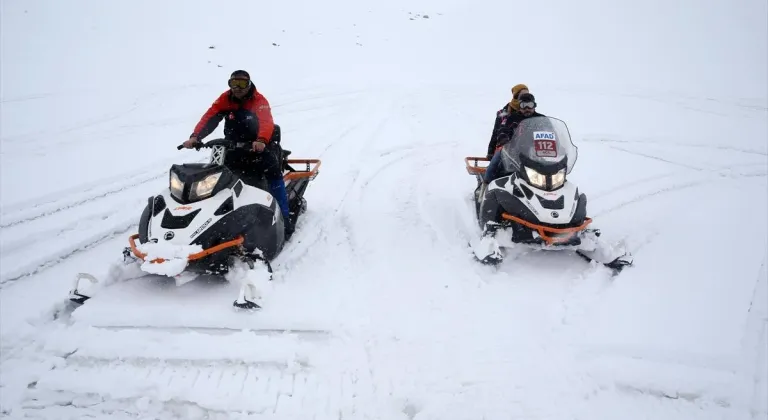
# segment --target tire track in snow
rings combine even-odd
[[[742,377],[752,385],[752,391],[749,397],[749,401],[744,401],[744,404],[749,406],[753,418],[768,416],[768,298],[768,256],[762,262],[757,273],[753,295],[747,312],[742,343],[742,357],[743,365],[740,372]],[[768,252],[768,248],[764,251]]]
[[[69,418],[100,418],[118,415],[141,416],[151,411],[158,418],[175,417],[205,419],[219,418],[228,419],[234,416],[267,416],[271,418],[304,420],[311,411],[313,419],[336,419],[368,413],[375,416],[376,410],[368,404],[369,386],[360,380],[361,374],[357,372],[344,372],[337,375],[326,375],[303,371],[291,372],[276,366],[241,364],[229,365],[214,363],[206,366],[158,364],[137,364],[118,363],[106,366],[72,366],[33,384],[17,413],[37,417],[55,417],[65,412]],[[79,386],[77,391],[72,391],[62,383],[73,379],[96,386]],[[104,389],[114,389],[114,383],[123,384],[116,397],[108,394]],[[162,396],[148,396],[147,389],[162,389]]]
[[[624,207],[643,202],[647,199],[674,192],[686,189],[698,187],[704,184],[722,181],[732,182],[743,178],[760,177],[764,177],[768,174],[762,173],[753,174],[737,175],[722,177],[711,177],[701,178],[681,183],[659,188],[657,187],[648,192],[637,195],[630,199],[622,201],[609,207],[594,213],[594,217],[603,216],[614,212]]]
[[[87,195],[83,198],[72,200],[57,201],[47,206],[32,206],[39,209],[35,212],[24,210],[16,212],[19,215],[7,216],[3,217],[4,221],[0,226],[0,228],[8,228],[27,223],[65,211],[76,209],[80,207],[114,195],[118,195],[128,190],[140,187],[166,176],[168,172],[165,169],[162,173],[150,175],[146,177],[140,177],[137,181],[119,185],[114,185],[105,191],[101,191],[94,194]],[[148,192],[147,197],[152,194]]]
[[[83,206],[94,203],[102,199],[113,197],[160,179],[168,174],[168,170],[172,164],[177,163],[176,158],[161,161],[152,167],[163,165],[164,169],[160,172],[156,169],[144,169],[132,174],[112,176],[87,185],[83,185],[54,193],[35,199],[9,206],[1,217],[0,230],[27,223],[69,210],[78,210]],[[191,161],[195,163],[200,163],[208,161],[208,157]],[[149,191],[146,196],[148,197],[157,191]]]
[[[290,242],[294,242],[298,239],[301,244],[300,246],[291,246],[280,254],[274,261],[274,268],[286,272],[304,264],[307,256],[314,251],[318,242],[327,242],[341,224],[343,230],[343,219],[340,224],[335,218],[341,207],[354,187],[359,175],[359,171],[355,171],[350,178],[339,201],[332,212],[327,212],[320,218],[320,213],[313,213],[310,209],[300,221],[296,231]],[[326,154],[336,148],[347,146],[347,143],[360,144],[361,140],[354,135],[357,134],[361,137],[374,134],[383,126],[384,120],[373,127],[364,127],[372,108],[376,103],[368,99],[364,106],[356,105],[355,110],[357,117],[337,134],[319,153],[318,158],[325,159]],[[307,194],[315,194],[315,189],[322,186],[322,176],[323,168],[318,178],[320,183],[309,187]],[[344,115],[344,118],[337,118],[343,120],[350,121],[345,107],[341,107],[335,114],[339,116]],[[304,231],[315,230],[311,240],[306,240]],[[350,253],[354,254],[355,247],[349,241]],[[310,214],[314,215],[311,222],[305,218]],[[367,150],[369,146],[365,141],[363,148]],[[313,208],[311,202],[308,207]],[[312,201],[308,197],[308,202]]]
[[[60,248],[57,252],[34,259],[26,263],[19,268],[13,270],[3,274],[2,278],[0,278],[0,290],[9,284],[17,281],[23,278],[29,277],[51,268],[80,253],[85,252],[103,243],[115,238],[119,235],[127,235],[138,226],[133,216],[130,220],[114,225],[104,231],[93,234],[86,239],[80,241],[72,245]],[[120,253],[122,249],[117,251],[116,255]]]
[[[581,140],[588,143],[611,143],[634,144],[658,144],[667,146],[671,145],[676,146],[692,148],[700,148],[710,150],[723,150],[732,151],[761,156],[768,156],[768,153],[764,151],[740,148],[726,145],[717,145],[695,144],[679,142],[672,140],[668,141],[652,140],[625,140],[615,139],[593,138],[585,138]]]
[[[13,144],[28,140],[28,139],[42,136],[51,137],[56,137],[61,134],[73,133],[88,128],[109,123],[133,113],[144,106],[151,102],[156,98],[165,96],[172,92],[182,91],[192,88],[196,88],[204,85],[189,84],[185,85],[169,87],[137,95],[130,104],[125,104],[126,109],[105,113],[83,120],[71,125],[51,130],[41,130],[29,133],[3,137],[3,141]]]
[[[69,407],[72,417],[94,416],[98,417],[123,412],[139,414],[150,408],[156,413],[172,411],[180,406],[193,409],[194,418],[240,413],[275,415],[279,418],[304,418],[310,410],[319,418],[338,418],[341,412],[345,415],[375,410],[378,402],[372,399],[373,389],[362,348],[326,333],[308,339],[301,333],[264,334],[260,331],[225,331],[221,333],[178,331],[174,335],[160,329],[109,329],[88,327],[55,333],[50,338],[44,352],[57,359],[53,369],[46,371],[29,383],[14,411],[28,415],[51,415],[61,406]],[[150,397],[146,390],[162,390],[158,397]],[[113,352],[119,346],[120,354]]]
[[[114,210],[104,210],[78,218],[74,220],[71,219],[62,224],[57,224],[45,229],[27,233],[25,231],[23,236],[18,236],[9,240],[7,239],[0,244],[0,254],[7,258],[9,255],[22,253],[29,248],[33,248],[35,252],[39,252],[38,245],[51,238],[56,238],[69,233],[77,232],[82,229],[84,224],[88,225],[99,220],[107,220],[109,216],[114,214]]]
[[[726,167],[713,169],[696,167],[656,156],[654,155],[609,145],[609,148],[629,154],[660,161],[671,165],[678,166],[693,170],[702,175],[696,179],[682,183],[675,183],[660,188],[656,187],[652,191],[638,195],[628,200],[623,201],[609,208],[596,213],[595,216],[599,216],[611,213],[621,208],[632,204],[641,202],[649,198],[664,194],[698,186],[710,182],[715,182],[719,180],[736,180],[751,177],[765,177],[768,173],[764,170],[751,173],[738,173],[734,174],[726,172],[733,168],[741,168],[753,166],[758,166],[763,167],[763,164],[751,164],[743,165],[737,163]],[[675,172],[633,181],[628,183],[622,184],[606,194],[599,195],[595,198],[603,197],[621,191],[627,187],[642,184],[652,180],[668,178],[675,175]]]

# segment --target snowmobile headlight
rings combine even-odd
[[[564,168],[553,175],[552,174],[551,183],[551,188],[554,189],[561,187],[564,184],[565,180],[566,169]]]
[[[546,186],[546,176],[529,167],[525,167],[526,174],[529,180],[533,186],[544,189]]]
[[[208,176],[202,180],[195,183],[193,187],[195,198],[199,199],[210,195],[217,183],[223,172],[219,172]]]
[[[171,194],[175,197],[180,200],[183,194],[183,189],[184,185],[181,181],[176,173],[171,172],[170,179],[170,186]]]

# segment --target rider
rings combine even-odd
[[[495,152],[486,170],[484,178],[485,184],[489,183],[500,176],[499,171],[501,164],[501,154],[497,152],[509,141],[518,125],[525,119],[545,115],[536,112],[536,104],[534,95],[530,93],[524,93],[519,96],[519,112],[514,113],[503,119],[500,125],[496,139],[497,144]]]
[[[489,143],[487,155],[488,159],[492,158],[497,148],[497,144],[496,142],[499,129],[503,120],[510,115],[519,112],[519,96],[525,93],[529,93],[529,88],[524,84],[517,84],[512,89],[512,100],[497,112],[492,135]]]
[[[244,70],[237,70],[231,74],[228,83],[230,89],[221,94],[204,114],[183,146],[190,149],[215,130],[222,119],[225,118],[224,133],[225,138],[239,142],[251,142],[251,150],[235,149],[227,152],[225,159],[225,165],[245,182],[251,184],[248,180],[259,179],[262,173],[269,183],[270,191],[280,206],[283,216],[286,235],[290,236],[295,230],[289,214],[288,198],[283,177],[280,145],[271,141],[274,130],[274,124],[270,106],[266,98],[257,91],[251,80],[249,73]]]
[[[484,263],[495,264],[500,262],[502,258],[498,243],[495,238],[496,231],[500,226],[497,220],[502,209],[494,189],[489,190],[488,186],[493,180],[509,174],[504,171],[501,152],[496,151],[483,177],[483,182],[476,191],[477,197],[480,203],[479,210],[479,223],[483,230],[482,238],[478,247],[474,250],[476,257]],[[497,138],[499,149],[511,140],[517,126],[525,119],[544,115],[535,111],[536,107],[535,97],[528,92],[519,96],[520,111],[507,117],[501,124]]]

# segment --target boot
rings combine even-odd
[[[271,193],[277,202],[282,212],[286,239],[289,239],[294,232],[295,228],[290,218],[288,200],[284,180],[282,177],[274,180],[270,180],[269,184]]]

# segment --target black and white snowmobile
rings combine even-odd
[[[172,164],[169,174],[169,186],[157,195],[150,197],[139,220],[138,233],[132,235],[123,253],[125,260],[139,262],[143,273],[176,277],[178,286],[202,274],[226,275],[235,265],[252,270],[263,270],[263,276],[270,280],[272,271],[270,263],[282,250],[286,242],[283,215],[277,202],[270,193],[265,179],[249,180],[250,185],[237,176],[224,165],[226,152],[239,148],[250,148],[252,143],[237,143],[224,139],[215,139],[201,144],[196,148],[211,148],[210,163]],[[281,157],[291,217],[295,227],[298,216],[306,210],[304,195],[309,182],[317,176],[321,161],[317,159],[287,159],[290,151],[284,150]],[[246,275],[233,306],[250,309],[260,308],[255,302],[256,288]],[[81,291],[81,280],[96,281],[93,276],[82,272],[77,277],[69,300],[82,304],[90,297]],[[273,141],[280,142],[280,128],[276,125]],[[305,169],[298,169],[298,165],[306,165]],[[183,273],[185,281],[178,282]]]
[[[480,166],[480,162],[491,162],[487,157],[466,157],[465,162],[468,173],[477,177],[478,185],[474,196],[476,215],[483,233],[481,238],[470,243],[476,258],[484,263],[497,264],[503,260],[502,248],[525,246],[542,249],[572,250],[585,259],[601,263],[617,271],[633,263],[633,257],[620,246],[606,243],[600,236],[600,230],[589,228],[593,220],[587,216],[587,198],[567,177],[573,168],[578,156],[578,149],[573,143],[567,126],[562,120],[541,115],[523,120],[515,130],[511,140],[500,149],[499,167],[490,169],[499,175],[488,184],[482,180],[489,166]]]

